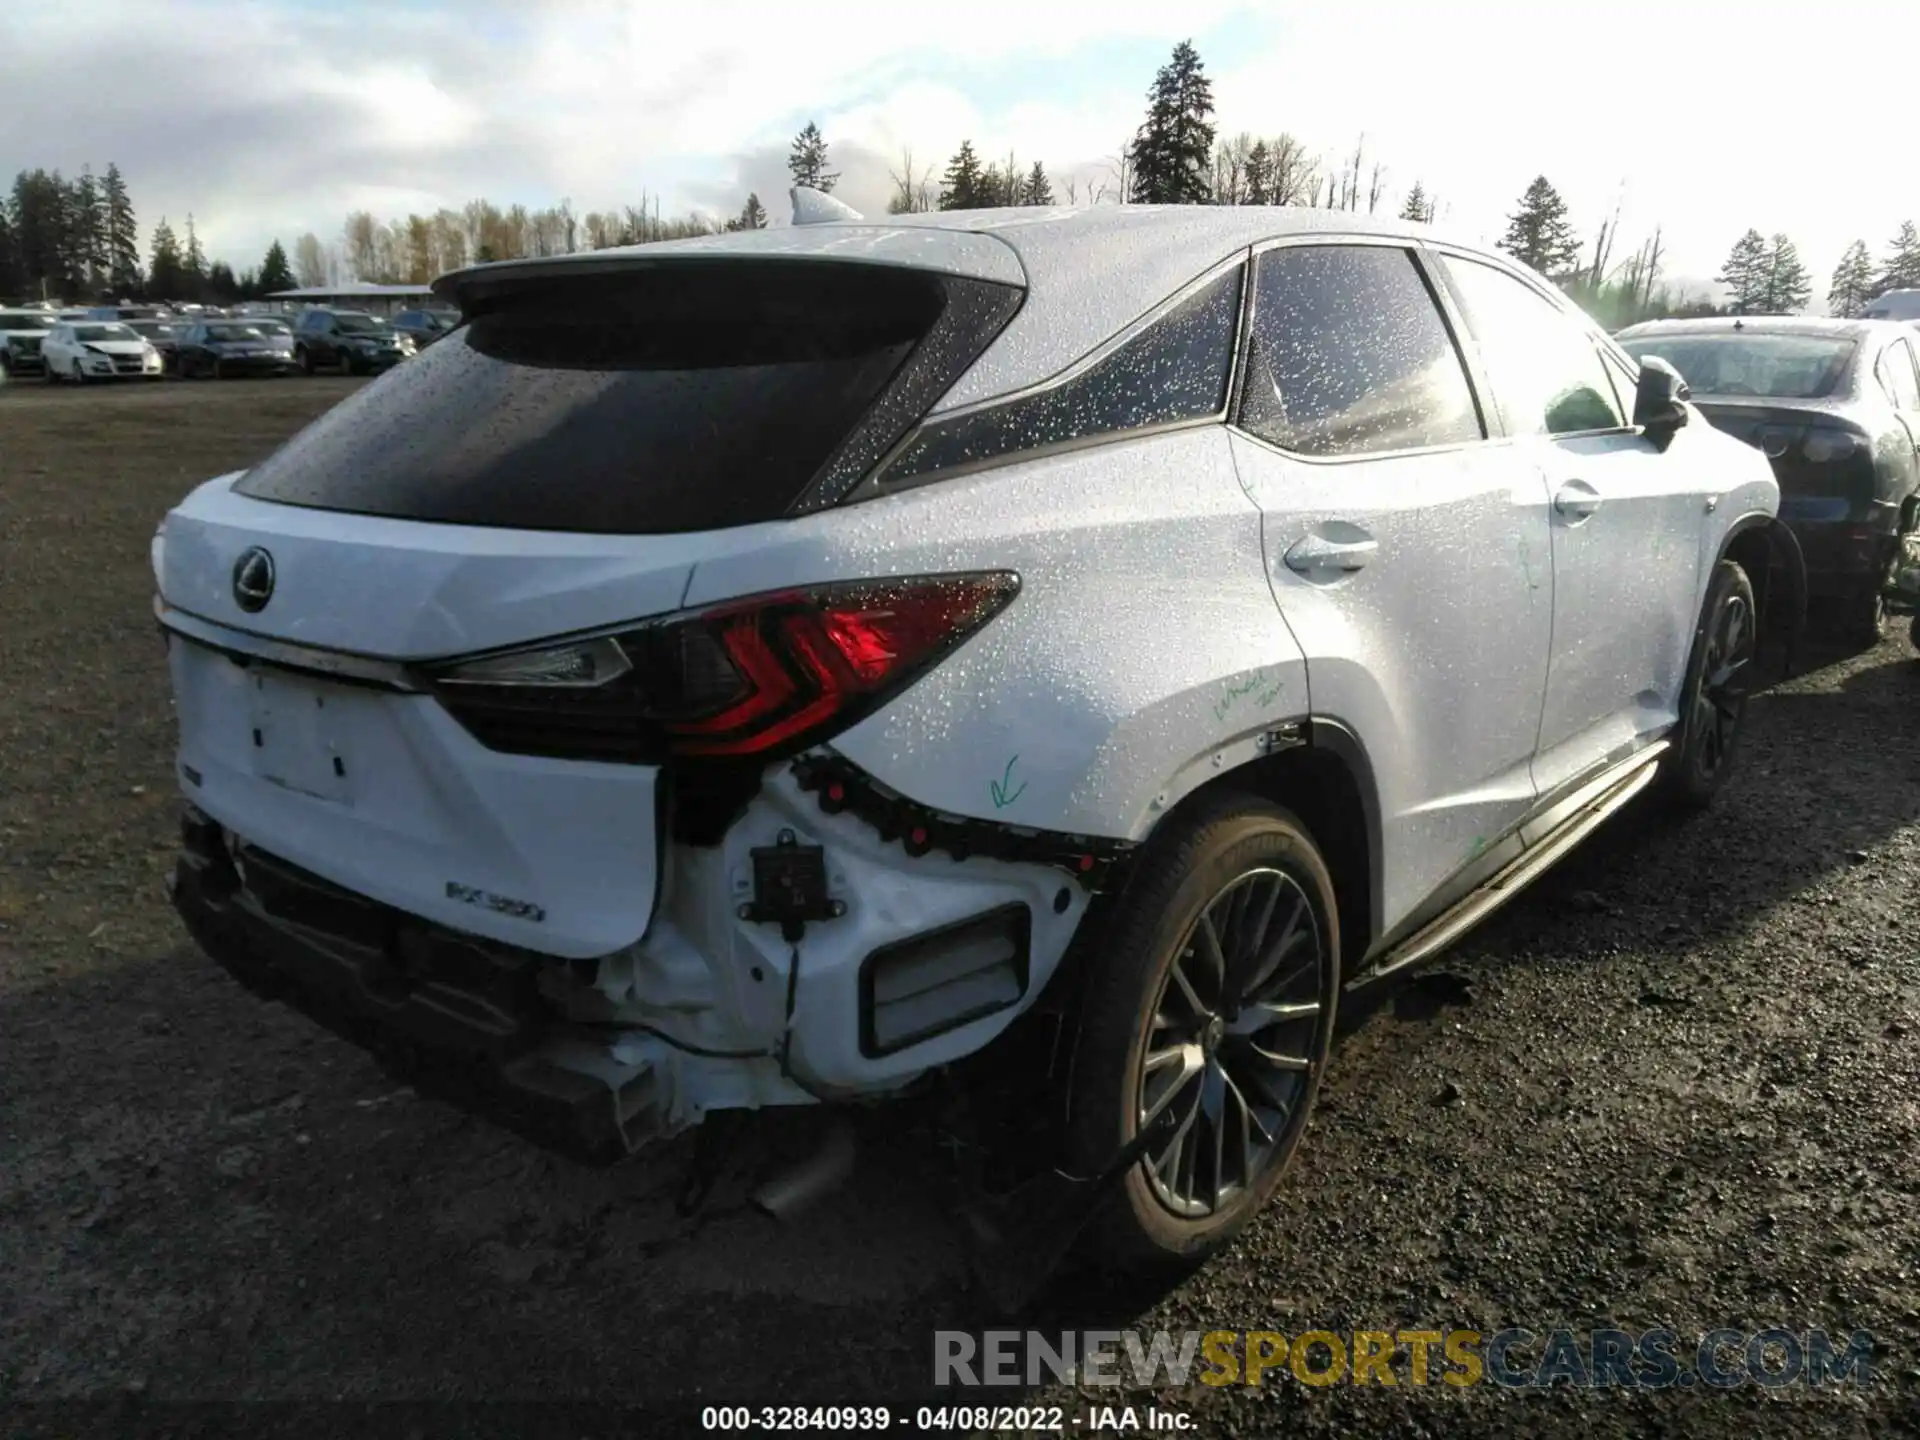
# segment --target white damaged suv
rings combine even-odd
[[[1763,641],[1797,629],[1805,583],[1765,457],[1697,420],[1672,369],[1637,365],[1531,272],[1430,231],[1315,210],[1197,207],[958,212],[824,223],[472,268],[437,283],[464,322],[436,346],[336,407],[251,470],[204,483],[166,517],[153,551],[180,725],[178,772],[188,805],[174,901],[202,946],[230,969],[503,1121],[575,1153],[618,1157],[718,1111],[890,1096],[1006,1041],[1023,1017],[1055,1016],[1041,1091],[1058,1099],[1059,1166],[1117,1175],[1099,1224],[1113,1263],[1200,1256],[1232,1234],[1273,1188],[1307,1121],[1343,992],[1426,958],[1513,894],[1644,786],[1699,805],[1720,785]]]

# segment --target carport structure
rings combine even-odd
[[[432,288],[427,285],[354,282],[333,286],[304,287],[270,293],[267,298],[291,310],[314,306],[348,308],[388,317],[405,310],[426,308],[432,300]]]

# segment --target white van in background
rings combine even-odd
[[[1867,319],[1887,319],[1920,323],[1920,289],[1906,288],[1889,290],[1867,304],[1860,318]]]

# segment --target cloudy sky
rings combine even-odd
[[[1568,199],[1583,235],[1620,203],[1623,254],[1660,223],[1675,274],[1705,281],[1746,226],[1791,234],[1814,270],[1819,295],[1842,248],[1858,236],[1878,255],[1902,219],[1920,216],[1920,112],[1911,81],[1920,46],[1920,4],[1855,0],[1797,8],[1694,0],[1435,4],[1414,0],[969,0],[958,4],[655,0],[0,0],[0,170],[121,166],[144,224],[192,215],[210,254],[244,268],[273,237],[336,236],[350,208],[390,216],[476,198],[593,210],[660,195],[664,211],[736,211],[750,188],[783,215],[786,142],[810,118],[824,128],[848,203],[878,213],[903,150],[938,165],[967,137],[985,155],[1039,159],[1088,194],[1140,121],[1146,87],[1176,41],[1191,37],[1212,75],[1221,133],[1291,131],[1319,154],[1349,151],[1360,136],[1385,167],[1391,206],[1416,179],[1440,197],[1443,221],[1492,238],[1530,177],[1544,172]]]

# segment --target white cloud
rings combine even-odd
[[[209,250],[246,265],[273,235],[334,234],[351,207],[391,213],[473,198],[602,209],[657,192],[669,212],[696,204],[731,212],[752,187],[777,215],[784,209],[783,152],[800,118],[821,120],[852,204],[878,208],[903,148],[937,171],[964,137],[986,158],[1043,159],[1055,175],[1095,182],[1138,122],[1151,70],[1179,38],[1194,36],[1213,76],[1222,131],[1295,132],[1318,154],[1346,153],[1361,133],[1385,167],[1391,205],[1419,178],[1461,227],[1492,236],[1532,175],[1545,172],[1567,196],[1583,234],[1623,199],[1623,247],[1661,223],[1676,272],[1708,276],[1746,226],[1793,235],[1820,281],[1856,235],[1876,251],[1920,201],[1904,177],[1914,109],[1895,65],[1878,81],[1875,57],[1920,54],[1920,7],[1834,0],[1816,12],[1760,12],[1722,0],[1617,0],[1606,8],[1356,0],[1279,9],[1247,0],[1060,0],[975,0],[958,6],[711,0],[696,4],[450,0],[435,9],[343,0],[331,6],[200,0],[89,0],[86,5],[0,7],[0,88],[14,117],[62,114],[60,125],[12,124],[0,139],[0,169],[121,164],[145,222],[192,212]]]

